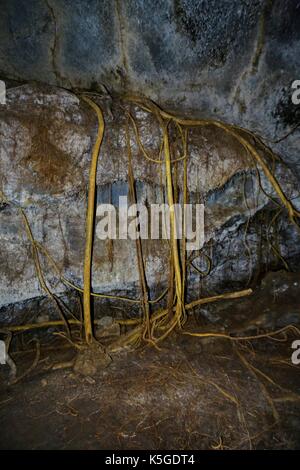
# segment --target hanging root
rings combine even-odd
[[[150,313],[147,284],[142,249],[142,245],[140,237],[135,240],[136,248],[137,260],[141,293],[141,301],[143,312],[143,319],[145,326],[145,330],[143,334],[143,338],[151,340],[150,321]],[[126,136],[128,156],[128,170],[129,188],[131,203],[136,204],[136,194],[134,178],[132,166],[132,161],[130,139],[129,129],[127,122],[126,129]]]
[[[253,293],[250,289],[195,300],[187,305],[184,297],[187,290],[187,268],[193,268],[203,277],[210,274],[212,263],[211,258],[202,252],[186,258],[186,221],[183,219],[183,237],[180,244],[177,238],[177,224],[176,215],[173,205],[178,201],[180,195],[184,204],[188,202],[187,166],[189,129],[195,127],[217,127],[238,141],[246,152],[247,162],[250,156],[250,166],[256,169],[260,190],[280,208],[269,226],[274,224],[279,214],[286,208],[291,223],[299,229],[298,220],[300,214],[285,195],[274,174],[274,165],[279,158],[264,142],[260,137],[249,131],[240,127],[209,119],[187,119],[178,117],[163,110],[150,100],[138,97],[126,97],[119,107],[126,114],[126,139],[127,145],[129,190],[132,202],[136,202],[135,184],[132,160],[130,128],[131,128],[141,157],[146,159],[147,163],[158,165],[162,183],[164,187],[163,197],[166,195],[170,210],[170,239],[169,248],[170,254],[168,287],[155,300],[150,300],[148,290],[141,239],[136,239],[136,250],[141,296],[140,300],[92,292],[92,258],[97,162],[104,134],[104,121],[101,109],[90,97],[82,96],[83,100],[93,109],[97,116],[98,124],[97,138],[93,148],[90,170],[86,225],[86,234],[83,290],[64,277],[50,253],[38,242],[34,239],[27,217],[23,209],[19,208],[25,225],[27,235],[31,243],[35,268],[41,287],[55,303],[62,317],[60,321],[7,328],[12,331],[24,331],[28,329],[64,325],[70,340],[70,325],[82,326],[82,322],[74,318],[67,320],[59,302],[49,289],[42,271],[39,256],[43,255],[55,272],[59,280],[67,286],[83,294],[83,321],[85,341],[89,346],[93,340],[91,301],[92,296],[142,305],[142,318],[117,321],[131,328],[118,342],[111,345],[110,350],[125,346],[138,346],[143,340],[155,345],[168,336],[175,328],[182,330],[187,317],[187,311],[207,303],[244,297]],[[128,108],[128,103],[136,106],[153,115],[159,124],[161,136],[157,158],[152,157],[143,144],[134,117]],[[274,332],[245,337],[233,337],[224,333],[211,332],[203,333],[183,332],[189,335],[199,337],[212,337],[224,338],[234,341],[240,341],[270,337],[274,338],[281,333],[291,330],[299,332],[293,325]],[[262,170],[276,194],[278,201],[267,194],[262,187],[258,167]],[[204,256],[208,267],[202,272],[193,262],[198,256]],[[167,307],[153,311],[149,308],[163,299],[167,293]],[[177,165],[183,165],[183,183],[181,189],[178,188]],[[272,243],[272,251],[285,263],[277,247]],[[245,238],[244,242],[251,263],[251,253]],[[249,224],[248,220],[246,228],[245,237]]]
[[[70,336],[70,330],[68,322],[57,298],[51,291],[47,285],[41,266],[39,257],[39,253],[37,247],[36,242],[32,233],[31,227],[24,209],[8,200],[1,190],[0,195],[1,199],[7,203],[13,205],[19,212],[23,221],[23,222],[29,242],[30,242],[32,251],[32,255],[37,276],[41,288],[46,294],[54,303],[62,319],[64,325],[66,329],[68,335]]]
[[[104,120],[102,112],[98,105],[96,103],[86,96],[82,96],[82,99],[90,105],[96,113],[98,121],[98,131],[96,141],[93,149],[90,170],[89,182],[88,201],[86,224],[86,239],[84,265],[83,314],[84,318],[85,336],[87,344],[91,344],[93,337],[91,311],[91,283],[93,236],[95,209],[96,177],[98,157],[104,133]]]
[[[185,305],[184,308],[185,311],[191,310],[197,306],[206,304],[222,300],[226,300],[239,298],[250,295],[253,292],[252,289],[247,289],[245,290],[228,293],[210,297],[199,299]],[[142,327],[139,319],[131,321],[130,325],[139,324],[133,330],[125,335],[119,340],[111,345],[110,350],[112,351],[117,350],[123,345],[131,345],[136,342],[141,335]],[[157,330],[161,329],[160,328],[161,320],[168,316],[168,309],[164,309],[158,311],[151,316],[150,320],[151,326],[155,321]],[[206,333],[208,334],[203,334],[203,336],[223,336],[223,334]],[[155,339],[156,343],[157,342],[165,338],[165,334]],[[185,332],[182,333],[189,334],[193,336],[201,336],[201,334]],[[176,311],[176,307],[173,307],[173,312]]]

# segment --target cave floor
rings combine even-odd
[[[300,447],[300,380],[299,367],[291,363],[291,343],[296,338],[292,334],[283,342],[268,339],[239,343],[217,338],[201,339],[180,334],[174,334],[161,345],[161,350],[150,347],[114,354],[110,365],[92,377],[75,374],[72,369],[49,370],[53,364],[70,360],[75,350],[60,342],[50,348],[43,347],[38,365],[20,382],[9,387],[4,382],[4,368],[1,369],[0,409],[0,448],[5,449],[207,449],[294,449]],[[19,374],[32,363],[35,353],[14,354]],[[190,329],[199,329],[199,325],[192,323]]]

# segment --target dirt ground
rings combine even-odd
[[[6,370],[1,369],[0,420],[0,449],[227,449],[294,449],[300,447],[300,367],[291,363],[291,343],[295,337],[292,333],[283,341],[267,339],[238,343],[216,338],[201,339],[180,334],[175,334],[163,343],[160,350],[148,346],[139,350],[114,354],[110,363],[106,368],[99,370],[94,377],[77,374],[71,369],[51,370],[51,365],[70,360],[75,355],[74,350],[62,341],[42,346],[39,364],[19,383],[9,386],[5,385]],[[33,351],[26,353],[15,353],[13,357],[17,364],[19,374],[31,364],[35,355]],[[199,325],[190,322],[189,329],[199,330]]]

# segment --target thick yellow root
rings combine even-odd
[[[98,129],[96,141],[93,148],[90,170],[86,226],[86,238],[84,264],[84,278],[83,289],[76,286],[63,276],[52,257],[44,247],[34,239],[25,213],[21,208],[21,212],[28,236],[31,242],[36,270],[41,286],[48,296],[56,300],[46,284],[39,260],[39,252],[43,254],[53,267],[61,282],[83,293],[83,319],[86,344],[91,344],[93,337],[91,302],[91,296],[121,300],[134,303],[141,303],[144,313],[142,319],[120,320],[120,324],[131,325],[135,327],[110,348],[127,345],[136,346],[144,339],[153,345],[167,337],[176,327],[182,328],[186,318],[186,312],[197,306],[222,300],[239,298],[251,294],[251,289],[198,299],[188,304],[185,303],[186,279],[186,267],[193,262],[186,259],[184,236],[180,247],[176,235],[176,215],[173,205],[177,198],[177,183],[174,179],[173,164],[183,163],[183,185],[182,190],[183,200],[186,204],[188,198],[187,175],[188,143],[188,131],[189,127],[213,126],[221,129],[235,138],[251,157],[255,168],[260,167],[275,191],[282,206],[287,210],[290,221],[298,227],[297,219],[300,215],[285,195],[272,170],[266,162],[265,154],[274,162],[277,157],[264,143],[260,137],[240,127],[209,119],[186,119],[175,116],[161,109],[154,103],[149,100],[137,97],[126,97],[125,102],[134,104],[155,116],[160,126],[162,139],[159,150],[159,159],[152,158],[142,144],[137,126],[131,113],[121,105],[128,118],[126,126],[128,158],[128,173],[131,196],[135,203],[134,177],[132,172],[130,139],[128,123],[132,125],[137,144],[143,157],[150,163],[159,164],[161,171],[165,169],[165,188],[170,209],[170,225],[171,229],[169,291],[165,290],[157,299],[150,301],[148,295],[141,240],[136,244],[141,291],[141,299],[136,299],[93,293],[91,288],[92,272],[93,229],[95,213],[96,178],[98,157],[104,134],[104,119],[100,107],[91,99],[86,96],[81,97],[95,111],[98,121]],[[67,321],[63,314],[61,321],[10,327],[6,330],[16,332],[36,328],[65,325],[69,330],[69,324],[80,325],[81,321],[73,319]],[[212,336],[229,339],[234,341],[275,336],[291,327],[268,334],[238,338],[222,333],[200,333],[184,332],[193,336],[204,337]],[[176,141],[182,141],[182,156],[173,155],[169,137],[171,125],[177,134]],[[161,300],[169,292],[168,307],[151,313],[149,306]],[[211,259],[206,255],[208,266],[207,272],[198,271],[202,275],[208,275],[211,268]],[[264,148],[264,156],[259,153],[258,148]],[[183,235],[186,228],[184,220]]]

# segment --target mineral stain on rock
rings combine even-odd
[[[30,150],[28,155],[24,157],[20,164],[27,168],[29,181],[32,178],[36,187],[47,191],[53,194],[61,193],[63,189],[67,184],[68,178],[75,173],[77,173],[79,185],[82,177],[76,167],[67,154],[61,151],[49,140],[47,128],[41,125],[37,125],[33,136]]]
[[[201,250],[186,254],[185,302],[252,287],[253,293],[245,299],[200,305],[188,311],[186,323],[156,348],[152,347],[160,333],[169,327],[155,317],[150,337],[142,334],[140,281],[135,240],[98,240],[95,232],[91,267],[93,293],[101,292],[107,296],[93,297],[94,340],[89,347],[84,343],[83,312],[80,291],[83,285],[87,197],[91,156],[97,130],[97,118],[81,97],[83,91],[103,109],[105,129],[96,176],[96,205],[109,202],[118,207],[119,196],[128,195],[127,115],[130,111],[138,130],[128,126],[137,201],[149,205],[166,202],[163,165],[147,161],[142,145],[151,159],[161,157],[162,130],[153,114],[128,100],[128,94],[148,97],[165,110],[184,117],[212,119],[239,126],[238,133],[254,143],[286,196],[300,212],[299,107],[291,104],[291,84],[299,74],[300,8],[296,0],[88,0],[2,0],[0,22],[0,75],[7,87],[6,105],[0,105],[0,328],[0,338],[15,327],[11,349],[21,383],[14,388],[0,387],[0,448],[139,448],[226,449],[299,447],[299,378],[292,362],[290,342],[299,332],[299,229],[289,218],[262,168],[256,166],[241,142],[214,125],[187,129],[187,182],[189,203],[205,203],[205,242]],[[172,314],[174,297],[168,241],[143,239],[141,246],[146,279],[151,321],[155,312]],[[180,139],[180,126],[171,120],[167,127],[172,154],[180,156],[185,152],[184,139]],[[183,165],[173,164],[174,197],[182,197]],[[57,323],[59,305],[70,321],[72,335],[66,336]],[[53,297],[47,298],[36,273],[42,273]],[[133,351],[124,341],[132,334],[132,344],[146,346]],[[8,367],[0,369],[0,379],[7,383]],[[37,355],[32,348],[32,339],[42,342]],[[280,328],[274,338],[266,334]],[[31,230],[24,226],[25,213]],[[179,272],[185,262],[181,256]],[[20,327],[30,328],[21,334]],[[259,340],[251,337],[263,333]]]

